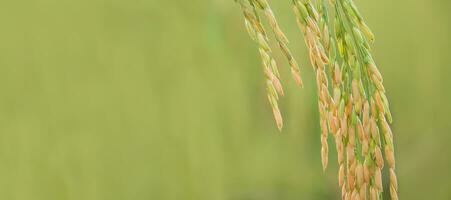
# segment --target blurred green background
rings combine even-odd
[[[150,1],[140,0],[16,0],[0,2],[0,199],[9,200],[137,200],[141,199],[164,200],[262,200],[339,199],[335,150],[331,141],[330,166],[323,174],[320,159],[320,140],[314,78],[301,33],[297,28],[289,1],[270,1],[283,30],[291,40],[291,49],[300,63],[306,87],[297,89],[290,76],[287,63],[277,49],[276,53],[287,95],[280,101],[285,123],[283,134],[278,133],[265,94],[263,75],[257,49],[245,32],[241,10],[232,0]],[[356,3],[376,35],[374,55],[383,74],[394,117],[393,125],[401,199],[451,199],[451,149],[448,143],[451,139],[451,78],[451,41],[451,2],[446,0],[394,0],[362,1]]]

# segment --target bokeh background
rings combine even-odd
[[[291,48],[302,67],[305,89],[297,89],[290,76],[287,63],[276,50],[286,92],[281,104],[285,125],[283,132],[278,134],[265,94],[263,75],[257,49],[246,33],[240,8],[231,0],[150,1],[141,0],[16,0],[0,2],[0,200],[141,200],[264,200],[339,199],[335,150],[331,148],[330,166],[323,174],[320,159],[320,138],[314,78],[301,33],[297,28],[289,1],[270,1],[283,30],[291,40]],[[451,130],[450,114],[451,110],[451,41],[451,0],[389,0],[365,1],[355,0],[376,36],[373,53],[384,76],[394,118],[393,125],[401,199],[451,199]]]

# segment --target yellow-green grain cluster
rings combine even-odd
[[[398,200],[398,189],[395,166],[393,135],[389,124],[392,120],[382,76],[370,52],[370,46],[374,39],[374,35],[364,21],[356,6],[352,0],[319,0],[315,2],[308,0],[292,0],[294,13],[298,24],[304,37],[311,63],[315,71],[318,96],[318,105],[320,116],[321,138],[321,156],[323,171],[328,167],[328,134],[331,133],[335,140],[339,167],[338,176],[338,182],[342,192],[342,199],[347,200],[377,200],[382,198],[383,187],[382,172],[385,162],[388,166],[389,182],[389,192],[392,200]],[[283,126],[277,103],[278,95],[282,95],[283,91],[280,84],[278,72],[268,44],[268,38],[259,20],[256,10],[262,10],[265,14],[279,45],[290,62],[295,80],[301,84],[298,67],[287,47],[288,41],[278,25],[268,3],[264,0],[244,0],[240,1],[245,17],[246,26],[251,36],[258,44],[265,68],[267,79],[268,94],[279,129]]]
[[[323,168],[327,167],[327,136],[329,132],[334,136],[338,155],[339,170],[338,175],[339,184],[342,189],[342,199],[380,199],[383,191],[382,180],[382,169],[384,165],[384,155],[389,168],[389,187],[391,199],[398,199],[397,192],[398,188],[395,167],[393,137],[389,123],[392,119],[381,75],[370,53],[370,45],[374,40],[374,35],[366,24],[352,0],[341,0],[331,1],[329,6],[327,2],[320,0],[315,4],[310,1],[293,0],[293,4],[298,23],[304,35],[312,63],[317,73],[321,135],[321,152]],[[328,8],[332,8],[334,16],[330,17]],[[329,88],[326,80],[331,80],[332,84]],[[329,31],[333,29],[333,34]]]
[[[264,73],[266,77],[267,93],[268,99],[271,105],[275,120],[278,128],[281,130],[283,126],[283,119],[278,104],[279,96],[283,96],[284,92],[280,80],[280,76],[276,62],[273,56],[272,49],[269,44],[269,38],[260,19],[258,11],[260,11],[264,13],[266,19],[270,25],[271,29],[275,36],[277,43],[285,56],[286,56],[291,67],[291,73],[298,86],[302,87],[302,81],[298,65],[288,47],[288,40],[278,24],[276,19],[267,1],[265,0],[237,0],[241,7],[245,18],[245,26],[250,36],[258,45],[264,68]]]
[[[320,16],[311,2],[303,3],[299,1],[294,1],[294,11],[297,17],[297,22],[305,37],[305,42],[309,50],[309,55],[312,66],[313,65],[316,72],[317,88],[319,98],[318,102],[318,106],[320,114],[321,136],[321,154],[323,169],[327,168],[328,160],[328,146],[327,142],[328,130],[328,112],[331,108],[332,100],[328,90],[328,78],[326,72],[326,67],[330,61],[327,55],[327,50],[328,40],[326,41],[322,40],[324,34],[328,35],[327,30],[319,26]]]

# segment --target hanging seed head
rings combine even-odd
[[[381,169],[384,164],[384,156],[391,170],[390,179],[395,179],[394,169],[393,136],[388,122],[392,121],[388,100],[385,93],[382,76],[371,55],[369,41],[374,41],[374,35],[365,23],[355,4],[351,1],[340,1],[330,0],[331,6],[335,8],[334,16],[329,17],[326,6],[321,0],[316,7],[309,0],[305,3],[299,0],[293,0],[294,10],[300,28],[305,37],[305,42],[309,50],[309,57],[316,74],[321,127],[321,139],[322,147],[321,151],[323,168],[327,162],[327,135],[329,130],[335,138],[339,167],[339,184],[342,188],[342,198],[347,199],[365,199],[369,197],[376,200],[382,191],[382,182]],[[393,199],[397,199],[397,182],[391,181],[390,192]],[[335,29],[330,29],[328,19],[334,19]],[[334,30],[334,37],[330,37],[330,30]],[[333,83],[330,89],[328,83],[329,78]],[[385,155],[380,151],[384,145]],[[342,68],[338,65],[337,60],[341,62]],[[332,98],[328,92],[332,91]],[[315,9],[319,7],[319,12]]]
[[[260,20],[258,10],[262,11],[265,15],[266,19],[269,23],[279,45],[289,62],[291,68],[291,72],[295,80],[297,85],[302,86],[302,82],[298,65],[291,53],[288,47],[288,40],[277,22],[276,18],[267,1],[265,0],[235,0],[241,7],[245,19],[245,26],[250,38],[257,43],[261,56],[267,81],[267,95],[272,108],[275,120],[278,128],[281,129],[283,125],[282,117],[277,102],[279,95],[283,96],[284,92],[280,80],[280,75],[275,61],[272,55],[272,50],[269,44],[269,39],[267,36],[265,29]]]

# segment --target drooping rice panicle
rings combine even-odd
[[[284,54],[287,58],[291,68],[292,75],[297,85],[301,87],[303,86],[302,79],[301,79],[299,67],[288,47],[288,40],[278,24],[272,10],[266,0],[235,0],[241,6],[245,19],[245,26],[251,38],[258,44],[260,53],[264,68],[264,72],[266,76],[267,94],[274,116],[278,129],[281,130],[283,126],[283,119],[278,104],[279,96],[283,96],[284,92],[280,80],[280,76],[276,62],[273,56],[272,50],[269,44],[269,38],[261,21],[258,10],[264,12],[265,17],[268,21],[274,34],[278,44]]]
[[[321,39],[322,32],[319,26],[320,17],[316,9],[310,1],[304,3],[298,0],[293,0],[293,9],[296,15],[298,25],[305,37],[305,42],[308,48],[311,62],[316,72],[316,76],[318,96],[318,104],[320,115],[321,139],[321,157],[323,169],[324,171],[328,164],[328,146],[327,139],[329,130],[328,129],[328,119],[330,104],[332,100],[328,88],[328,78],[325,69],[329,63],[329,59],[325,48]]]
[[[323,151],[328,149],[326,140],[328,131],[334,135],[337,149],[339,168],[338,177],[343,199],[364,199],[375,196],[379,198],[382,192],[382,169],[384,165],[383,151],[389,167],[390,187],[390,195],[392,199],[397,199],[397,181],[395,171],[393,136],[389,124],[392,120],[381,74],[375,64],[370,52],[370,45],[374,40],[374,35],[366,24],[352,0],[341,0],[329,1],[334,11],[334,20],[330,20],[327,3],[322,0],[318,0],[316,5],[317,11],[310,0],[293,0],[294,8],[298,23],[304,35],[309,51],[312,64],[317,72],[324,74],[325,79],[317,75],[317,82],[319,98],[320,111],[322,161],[324,170],[327,164],[327,155]],[[324,52],[329,62],[319,62],[322,54],[315,54],[318,50]],[[332,83],[330,89],[327,83],[328,78]],[[330,90],[332,97],[327,95]],[[333,23],[335,28],[330,28]],[[332,38],[330,32],[334,33]]]
[[[335,139],[339,169],[338,174],[338,182],[342,192],[342,199],[382,199],[383,186],[382,172],[385,162],[388,166],[389,180],[389,192],[392,200],[398,200],[398,188],[395,167],[393,136],[390,126],[392,119],[382,77],[371,55],[370,46],[375,36],[364,21],[353,0],[329,0],[330,5],[324,0],[317,0],[316,4],[309,0],[292,0],[297,22],[303,34],[308,49],[310,60],[316,74],[321,134],[321,158],[324,171],[328,164],[328,134],[331,133]],[[284,94],[281,87],[277,70],[268,42],[267,36],[259,20],[256,10],[263,11],[276,37],[277,42],[290,63],[295,80],[299,77],[297,67],[291,54],[287,47],[288,41],[279,26],[266,0],[241,0],[247,28],[251,36],[259,45],[260,52],[265,65],[265,72],[267,76],[268,94],[277,122],[282,121],[277,105],[278,95]],[[246,9],[254,11],[247,13]]]
[[[374,35],[365,23],[356,6],[352,0],[336,0],[334,5],[337,15],[336,19],[340,33],[336,29],[337,41],[340,40],[343,48],[341,55],[343,62],[346,62],[350,69],[351,93],[353,100],[354,109],[352,114],[356,116],[356,123],[354,124],[360,131],[359,135],[360,139],[358,144],[359,148],[360,158],[374,171],[373,175],[368,182],[368,188],[373,188],[378,193],[383,193],[381,172],[384,165],[382,151],[384,148],[385,156],[389,168],[390,180],[389,188],[390,190],[390,196],[392,200],[398,199],[397,192],[397,180],[395,172],[395,167],[393,137],[389,123],[392,119],[387,98],[385,94],[385,89],[382,83],[383,81],[381,74],[375,64],[370,52],[370,45],[374,40]],[[366,187],[363,184],[356,187]]]

